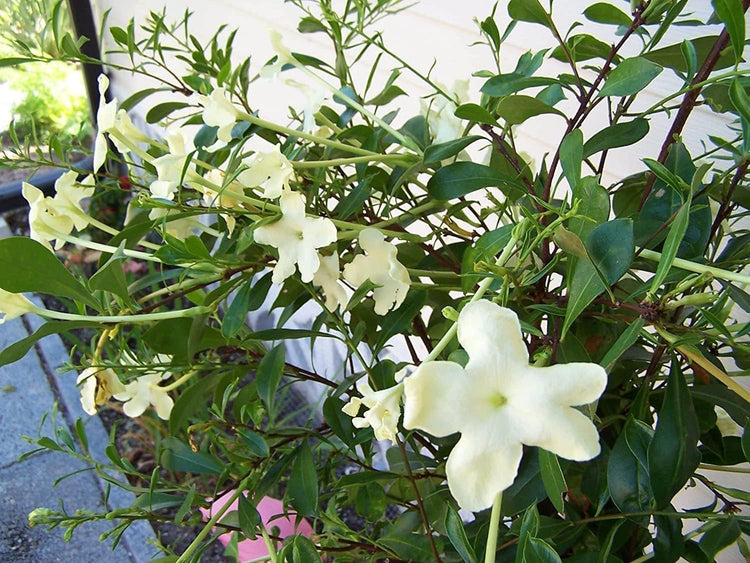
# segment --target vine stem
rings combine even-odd
[[[199,306],[181,310],[129,315],[104,315],[100,316],[92,315],[81,315],[62,312],[37,307],[32,311],[39,316],[60,320],[79,321],[91,321],[101,323],[136,323],[157,321],[166,319],[187,317],[200,315],[213,312],[213,308],[206,306]]]
[[[495,498],[492,507],[485,553],[485,563],[495,563],[499,528],[501,514],[501,509],[503,494],[501,490]]]
[[[675,257],[673,261],[673,266],[678,268],[697,273],[709,273],[715,278],[727,281],[734,281],[740,283],[745,283],[750,284],[750,275],[747,275],[693,262]],[[642,249],[639,256],[651,261],[658,262],[662,259],[662,254],[658,252],[647,249]]]

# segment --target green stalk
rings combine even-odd
[[[129,324],[148,322],[174,318],[179,318],[195,316],[213,312],[213,308],[208,306],[198,306],[182,310],[130,315],[81,315],[56,311],[37,307],[33,312],[40,316],[59,320],[82,321],[90,321],[104,323],[131,323]]]
[[[374,162],[386,162],[404,160],[404,155],[396,154],[382,154],[384,155],[372,156],[368,155],[346,158],[316,161],[291,161],[291,164],[298,169],[327,167],[334,166],[340,166],[352,164]]]
[[[740,283],[745,283],[750,284],[750,276],[706,265],[700,264],[679,258],[675,258],[672,266],[697,273],[709,273],[715,278],[727,281],[734,281]],[[658,263],[662,258],[662,254],[648,249],[644,249],[640,251],[640,256],[648,260],[653,261]]]
[[[494,563],[496,558],[497,543],[501,513],[501,509],[503,493],[501,490],[497,495],[493,502],[486,546],[484,563]]]

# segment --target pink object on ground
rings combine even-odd
[[[288,517],[282,516],[284,508],[282,501],[269,497],[264,497],[256,507],[267,530],[274,526],[280,528],[279,536],[283,538],[296,534],[312,537],[313,530],[307,519],[302,519],[295,531],[295,522],[296,514],[292,512],[288,513]],[[243,562],[269,555],[263,538],[259,537],[255,540],[244,539],[238,543],[239,561]],[[226,494],[212,505],[212,510],[220,510],[226,503],[226,499],[232,495]],[[220,535],[219,540],[226,546],[231,539],[231,532]],[[202,515],[207,518],[211,518],[211,510],[201,508]],[[238,509],[238,502],[236,499],[229,508],[227,513]]]

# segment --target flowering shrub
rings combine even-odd
[[[217,499],[222,503],[178,561],[197,560],[211,538],[230,531],[239,539],[263,537],[273,561],[363,560],[530,561],[708,561],[734,541],[746,555],[747,518],[736,514],[749,493],[717,483],[709,470],[744,472],[750,451],[748,392],[734,377],[745,374],[750,326],[740,317],[750,306],[746,227],[749,113],[747,67],[742,65],[745,1],[714,0],[718,34],[673,0],[632,1],[631,14],[601,1],[588,7],[580,19],[611,26],[607,38],[557,29],[556,15],[536,0],[512,0],[478,22],[477,40],[492,52],[497,68],[471,69],[481,84],[458,81],[450,91],[409,65],[407,54],[394,54],[371,27],[401,2],[350,2],[345,12],[299,0],[301,32],[326,34],[334,46],[335,62],[289,51],[279,33],[270,33],[276,56],[263,66],[233,57],[233,34],[218,33],[205,45],[189,33],[189,17],[173,25],[156,12],[142,25],[107,29],[123,57],[109,67],[149,75],[163,86],[107,102],[108,79],[102,75],[93,174],[65,173],[50,198],[26,183],[31,237],[0,240],[0,309],[9,319],[29,312],[49,319],[33,336],[1,352],[0,363],[15,361],[41,336],[86,327],[97,334],[76,365],[84,410],[92,414],[107,404],[131,417],[149,417],[157,433],[157,468],[145,475],[110,447],[108,465],[90,458],[82,424],[78,441],[42,436],[36,444],[87,459],[99,472],[118,471],[150,487],[129,486],[139,496],[133,506],[110,513],[34,511],[31,523],[74,528],[91,519],[113,519],[115,539],[134,519],[164,519],[159,510],[178,507],[175,523],[193,526]],[[284,124],[266,119],[251,97],[254,79],[283,81],[303,90],[308,103]],[[663,113],[670,119],[660,154],[643,155],[641,169],[610,184],[604,174],[619,151],[640,141]],[[118,163],[129,170],[130,209],[125,225],[106,225],[87,215],[81,200],[121,186]],[[517,127],[546,113],[566,125],[553,153],[528,157],[516,150]],[[522,55],[512,72],[500,65],[500,48],[518,22],[532,23],[556,42],[555,48]],[[285,509],[311,522],[314,532],[280,539],[255,508],[265,496],[282,497]],[[729,116],[726,138],[711,136],[692,155],[681,138],[702,136],[686,120],[698,103]],[[364,49],[378,53],[372,71],[388,57],[399,64],[380,93],[350,79]],[[70,243],[102,252],[96,271],[88,280],[69,273],[52,253]],[[396,82],[407,71],[432,89],[418,116],[404,116],[388,104],[405,93]],[[166,126],[163,141],[136,129],[127,111],[158,91],[172,91],[173,99],[151,106],[146,119]],[[638,96],[658,75],[673,72],[682,84],[649,107]],[[674,498],[686,487],[705,487],[715,498],[710,505],[686,511]],[[61,298],[69,313],[35,307],[22,292],[43,292]],[[697,38],[666,45],[671,25],[694,26]],[[63,36],[59,45],[67,60],[87,61],[72,38]],[[593,132],[587,127],[593,110],[606,113],[607,125]],[[565,63],[569,70],[553,76],[541,70],[550,58]],[[289,414],[288,397],[298,391],[310,406]],[[107,244],[93,242],[81,234],[87,227],[112,236]],[[132,261],[150,264],[148,276],[132,277]],[[746,430],[725,436],[727,417]],[[24,162],[24,143],[16,142],[13,159]],[[682,520],[699,518],[698,530],[688,531]],[[26,60],[44,59],[44,54],[26,50]],[[272,328],[260,324],[274,312]]]

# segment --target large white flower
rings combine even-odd
[[[0,289],[0,316],[0,324],[2,324],[7,320],[11,320],[29,312],[33,312],[36,308],[33,303],[21,294],[13,293]]]
[[[346,290],[339,280],[339,256],[334,252],[331,256],[326,256],[319,254],[320,266],[314,276],[312,281],[314,285],[321,286],[326,298],[325,305],[328,310],[332,312],[340,307],[345,308],[348,301]]]
[[[89,367],[79,374],[76,382],[81,385],[80,398],[83,409],[86,413],[92,416],[96,414],[98,405],[102,405],[106,403],[113,394],[123,392],[125,388],[113,370],[109,368]]]
[[[606,387],[607,377],[603,367],[592,363],[571,363],[542,368],[530,366],[518,319],[513,311],[484,300],[465,305],[458,318],[458,340],[471,358],[465,368],[453,362],[439,361],[424,363],[405,382],[404,428],[421,429],[437,437],[444,437],[460,431],[461,437],[449,455],[446,469],[449,488],[460,506],[466,510],[479,511],[491,506],[497,494],[513,484],[522,455],[522,444],[540,447],[569,460],[584,461],[594,458],[600,451],[598,432],[591,420],[572,406],[587,404],[597,400]]]
[[[221,143],[226,144],[230,142],[232,137],[231,132],[240,115],[239,111],[229,98],[227,91],[224,88],[218,87],[213,90],[209,96],[200,96],[200,102],[204,108],[202,116],[205,124],[212,127],[218,127],[217,138]],[[207,150],[213,150],[214,146],[207,148]]]
[[[280,220],[255,228],[254,237],[256,242],[272,246],[278,250],[279,258],[273,272],[272,279],[273,283],[280,284],[295,272],[295,264],[299,271],[302,282],[311,282],[320,265],[317,249],[336,242],[337,235],[335,226],[330,219],[319,217],[307,217],[305,213],[305,200],[303,195],[286,189],[281,195],[280,204],[282,215]]]
[[[153,406],[161,419],[168,420],[174,403],[168,392],[158,385],[161,381],[170,377],[171,373],[165,372],[163,373],[147,373],[140,376],[135,380],[125,385],[123,390],[113,394],[116,399],[124,401],[123,410],[126,415],[132,418],[142,415],[149,406]]]
[[[404,389],[404,384],[399,382],[405,373],[403,369],[396,377],[397,382],[395,386],[375,392],[369,384],[366,376],[359,380],[356,385],[357,390],[363,398],[353,397],[342,409],[345,414],[354,417],[352,423],[356,428],[372,427],[377,440],[390,440],[394,445],[396,442],[397,426],[401,413],[400,404]],[[361,417],[357,416],[362,405],[368,408]]]
[[[274,145],[272,150],[265,152],[258,152],[243,160],[243,164],[249,166],[237,176],[237,180],[245,186],[253,188],[258,187],[262,189],[261,196],[268,199],[280,198],[283,188],[289,188],[289,183],[294,171],[291,163],[281,151],[278,145]]]
[[[375,302],[374,312],[380,315],[386,314],[389,310],[398,308],[405,298],[409,288],[410,282],[408,271],[397,259],[397,249],[393,244],[386,242],[383,233],[373,228],[368,228],[361,231],[359,235],[359,242],[366,255],[357,255],[351,263],[345,265],[343,275],[346,280],[356,286],[360,286],[368,279],[379,286],[372,291]]]

